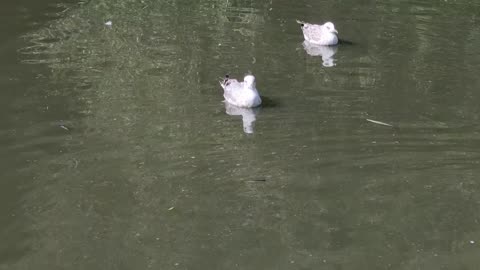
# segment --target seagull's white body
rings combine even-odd
[[[255,77],[252,75],[246,75],[243,82],[239,82],[235,79],[230,79],[227,75],[225,78],[220,84],[224,90],[224,97],[227,102],[235,106],[245,108],[250,108],[259,106],[262,102],[259,94],[256,88],[255,83]]]
[[[306,41],[316,45],[334,45],[338,44],[338,39],[337,35],[338,33],[333,23],[327,21],[324,25],[311,24],[300,21],[297,20],[297,23],[301,24],[301,27],[305,40]]]

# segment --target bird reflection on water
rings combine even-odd
[[[224,102],[225,106],[226,113],[229,115],[234,116],[240,116],[242,117],[243,129],[246,134],[253,134],[254,132],[254,124],[256,120],[256,117],[260,109],[259,107],[253,108],[248,108],[238,107],[231,104],[227,102]]]
[[[322,65],[326,67],[331,67],[335,66],[335,60],[334,56],[337,52],[338,49],[337,46],[326,46],[313,44],[305,40],[302,44],[304,48],[307,53],[308,54],[312,56],[321,56],[322,58]]]

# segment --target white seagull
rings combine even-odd
[[[297,23],[301,24],[301,28],[303,32],[304,37],[306,41],[316,45],[334,45],[338,44],[338,38],[337,36],[338,32],[335,28],[334,24],[331,22],[327,22],[323,25],[311,24],[297,20]]]
[[[259,106],[262,102],[259,94],[256,88],[255,79],[254,75],[246,75],[243,82],[239,82],[235,79],[231,79],[227,74],[222,82],[220,80],[220,84],[224,90],[224,97],[227,102],[235,106],[245,108],[250,108]]]

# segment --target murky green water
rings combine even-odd
[[[480,4],[473,1],[264,1],[164,1],[94,0],[81,2],[56,0],[8,1],[1,4],[0,81],[0,269],[419,269],[477,269],[480,262],[480,178],[480,78]],[[249,71],[257,75],[257,87],[268,102],[257,111],[236,111],[224,106],[218,79],[226,73],[239,77]],[[312,22],[334,21],[342,39],[350,41],[329,52],[333,57],[310,56],[302,47],[302,36],[295,18]],[[241,114],[246,125],[254,121],[251,134],[245,134]],[[392,124],[393,128],[365,121],[371,119]]]

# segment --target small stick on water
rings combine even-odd
[[[386,126],[393,127],[393,125],[383,122],[370,119],[366,119],[367,121],[377,124]]]
[[[75,170],[78,166],[79,162],[77,159],[74,159],[75,165],[74,164],[74,168]]]
[[[247,180],[247,182],[266,182],[266,179],[264,178],[259,178],[257,179]]]

